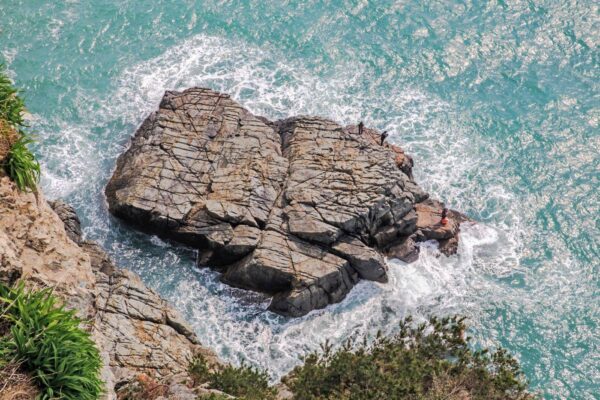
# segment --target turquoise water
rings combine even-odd
[[[0,54],[17,84],[25,90],[31,128],[39,137],[35,150],[44,166],[43,187],[48,198],[63,197],[78,209],[88,238],[101,241],[121,266],[131,268],[184,312],[202,339],[228,361],[247,361],[268,368],[274,379],[295,366],[299,356],[330,337],[336,344],[355,333],[392,332],[402,315],[459,312],[470,317],[473,337],[481,345],[504,345],[518,357],[533,387],[549,399],[600,399],[600,286],[599,281],[600,199],[600,9],[597,2],[583,0],[469,2],[331,1],[70,1],[56,2],[0,0]],[[264,311],[267,303],[261,296],[220,285],[216,272],[193,269],[194,252],[132,231],[108,215],[102,192],[116,159],[145,115],[155,109],[164,90],[199,85],[228,92],[254,112],[274,119],[300,113],[320,114],[348,124],[362,119],[369,125],[392,132],[391,140],[407,148],[416,160],[416,178],[429,191],[482,223],[466,229],[457,257],[439,258],[435,248],[425,246],[420,262],[410,265],[390,260],[391,280],[386,286],[362,281],[344,302],[297,320],[287,320]]]

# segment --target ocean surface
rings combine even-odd
[[[600,3],[591,0],[513,1],[449,1],[334,0],[76,1],[0,0],[0,57],[27,100],[30,128],[39,141],[34,149],[44,167],[42,185],[47,198],[64,198],[79,211],[87,238],[99,241],[121,266],[134,270],[185,314],[203,341],[225,359],[237,363],[244,361],[268,369],[274,380],[291,369],[307,351],[315,350],[326,338],[338,344],[350,336],[394,331],[402,316],[459,313],[468,316],[476,345],[507,347],[520,361],[531,385],[547,399],[600,399]],[[364,120],[367,125],[392,132],[390,139],[415,157],[417,181],[430,192],[481,223],[464,230],[458,256],[441,258],[434,247],[424,246],[420,261],[410,265],[390,259],[390,283],[361,282],[343,302],[292,321],[265,311],[268,301],[259,295],[221,285],[215,272],[194,267],[194,252],[131,230],[108,214],[103,191],[117,158],[144,117],[156,108],[165,89],[184,89],[195,84],[229,93],[253,112],[274,119],[302,113],[326,116],[345,124]]]

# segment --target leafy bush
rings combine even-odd
[[[25,291],[23,283],[13,289],[0,284],[0,324],[9,324],[9,330],[0,340],[0,355],[11,362],[20,363],[24,369],[30,373],[42,390],[41,399],[92,400],[97,399],[102,392],[102,383],[99,377],[101,362],[99,353],[89,334],[80,328],[81,321],[75,316],[73,311],[68,311],[57,304],[57,300],[49,289],[38,291]]]
[[[502,349],[490,354],[487,350],[473,351],[469,345],[469,339],[464,337],[465,326],[463,318],[454,317],[441,319],[431,318],[429,324],[423,324],[413,327],[409,318],[401,322],[399,334],[390,338],[378,337],[372,345],[363,344],[357,348],[351,340],[335,352],[328,344],[323,346],[323,354],[313,353],[306,357],[304,365],[297,367],[283,380],[294,394],[294,399],[305,400],[335,399],[341,400],[400,399],[461,399],[480,400],[533,399],[532,395],[526,392],[526,386],[517,362]]]
[[[13,87],[11,82],[4,72],[4,68],[0,63],[0,136],[0,162],[8,174],[15,182],[20,190],[35,190],[37,184],[40,176],[40,166],[35,157],[27,147],[29,144],[33,143],[33,139],[23,131],[24,123],[23,118],[24,106],[24,102],[18,95],[18,91]],[[10,147],[10,149],[4,149],[4,147]]]
[[[228,365],[217,369],[213,371],[208,366],[204,357],[199,355],[192,360],[189,370],[190,374],[193,378],[196,385],[204,383],[208,383],[209,388],[215,389],[244,400],[266,400],[275,399],[276,390],[269,386],[267,374],[244,364],[240,367],[236,367]],[[211,395],[208,398],[220,399],[218,395]]]
[[[212,375],[210,381],[211,387],[232,395],[238,397],[248,400],[265,400],[274,398],[275,393],[274,389],[270,388],[268,382],[268,375],[253,368],[246,365],[239,367],[227,366]]]

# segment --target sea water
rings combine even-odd
[[[48,198],[63,198],[78,210],[86,237],[102,244],[120,266],[133,270],[185,314],[203,342],[228,362],[246,361],[269,371],[274,381],[299,363],[299,358],[328,339],[336,345],[350,337],[394,332],[400,319],[409,314],[421,320],[431,314],[466,314],[476,345],[507,347],[519,360],[532,386],[548,399],[600,399],[600,285],[599,281],[600,203],[600,8],[593,0],[513,1],[446,1],[334,0],[76,1],[0,0],[0,57],[26,98],[30,128],[39,140],[34,149],[43,166],[42,187]],[[156,108],[164,90],[198,85],[226,92],[256,114],[273,119],[301,114],[317,114],[348,124],[364,120],[366,125],[391,132],[389,140],[405,148],[415,158],[415,179],[432,194],[481,223],[464,227],[457,256],[440,257],[435,247],[423,246],[420,261],[409,265],[390,259],[390,283],[360,282],[342,302],[298,319],[287,319],[265,311],[269,300],[260,295],[222,285],[216,272],[194,268],[194,252],[132,230],[108,214],[103,192],[116,161],[143,118]]]

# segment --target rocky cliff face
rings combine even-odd
[[[199,249],[198,264],[221,269],[223,281],[232,285],[273,294],[270,310],[286,315],[299,316],[343,299],[359,278],[387,282],[387,267],[382,254],[386,253],[410,261],[419,256],[416,242],[431,239],[440,241],[442,251],[455,252],[460,221],[458,213],[450,213],[450,224],[439,225],[442,204],[428,199],[428,195],[412,179],[412,161],[399,147],[383,143],[380,135],[369,128],[360,133],[357,126],[343,127],[329,120],[313,117],[299,117],[273,122],[253,115],[227,96],[207,89],[194,88],[181,92],[166,92],[158,110],[150,115],[137,131],[128,151],[119,158],[116,170],[106,189],[111,212],[143,229]]]
[[[116,268],[101,248],[93,242],[82,241],[79,221],[72,208],[61,202],[46,203],[41,193],[34,194],[20,192],[6,176],[0,176],[0,281],[10,284],[21,278],[31,287],[53,287],[56,294],[64,300],[68,307],[77,310],[79,316],[92,322],[91,331],[105,362],[102,379],[107,383],[107,399],[116,399],[114,388],[143,374],[154,379],[167,379],[179,375],[176,386],[185,379],[189,361],[194,354],[201,353],[215,363],[215,358],[209,351],[199,346],[199,340],[179,314],[155,293],[144,285],[136,274]],[[194,393],[180,394],[179,398],[195,399]],[[185,392],[179,385],[176,389]]]

